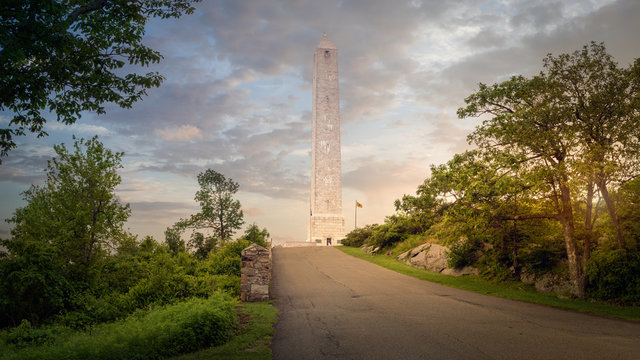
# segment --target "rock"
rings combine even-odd
[[[469,266],[459,269],[449,268],[447,265],[448,255],[447,257],[448,248],[438,244],[425,243],[409,251],[403,253],[398,256],[398,259],[413,266],[431,271],[455,276],[470,275],[478,275],[479,272],[477,268]]]
[[[460,269],[450,268],[446,268],[440,273],[444,274],[456,276],[460,276],[477,275],[479,274],[479,270],[477,268],[470,266],[466,266]]]
[[[361,249],[362,252],[366,253],[371,254],[373,250],[373,246],[362,246]]]
[[[420,248],[422,249],[410,258],[410,264],[417,267],[436,272],[440,272],[447,268],[447,263],[446,265],[447,257],[445,251],[446,247],[436,244],[424,244],[414,249],[415,250]]]
[[[399,255],[398,255],[397,259],[401,261],[407,262],[407,258],[411,252],[413,250],[409,250],[404,252]]]
[[[554,273],[549,272],[544,274],[535,280],[534,286],[537,290],[541,292],[549,292],[558,293],[569,292],[571,289],[571,282],[566,278]]]
[[[414,248],[410,251],[410,257],[413,257],[417,255],[424,250],[429,248],[431,245],[430,243],[426,243]]]
[[[520,281],[529,284],[533,284],[537,291],[548,293],[563,293],[571,291],[571,283],[569,279],[561,275],[550,272],[537,275],[528,273],[524,268],[520,276]]]

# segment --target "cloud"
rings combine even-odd
[[[192,199],[196,174],[209,167],[240,183],[242,196],[259,196],[247,209],[270,209],[259,220],[276,221],[283,216],[282,202],[297,208],[288,212],[287,223],[304,224],[309,188],[312,76],[313,52],[325,31],[339,50],[340,90],[345,204],[350,196],[366,202],[362,220],[379,222],[393,211],[392,200],[415,190],[427,175],[428,164],[446,162],[453,154],[467,149],[466,136],[478,121],[474,119],[457,120],[455,112],[476,89],[478,82],[496,83],[516,73],[529,76],[540,71],[544,55],[571,52],[592,40],[605,42],[611,54],[624,66],[638,56],[638,43],[640,3],[636,0],[548,1],[409,0],[398,2],[383,0],[357,1],[328,0],[321,2],[309,0],[237,1],[212,0],[196,4],[196,13],[176,20],[152,20],[144,43],[165,55],[163,61],[141,71],[157,71],[167,77],[164,83],[128,110],[108,105],[106,115],[90,117],[68,128],[53,121],[46,126],[62,138],[68,131],[109,135],[102,138],[107,147],[125,152],[123,182],[118,194],[135,205],[131,223],[145,231],[168,224],[193,211],[176,208],[181,199]],[[51,154],[28,146],[12,151],[0,167],[0,180],[27,185],[43,177],[42,170]],[[289,238],[288,224],[274,237]],[[0,113],[0,124],[6,123],[10,114]]]
[[[183,125],[175,129],[169,129],[165,130],[157,129],[156,128],[155,133],[159,135],[166,140],[171,140],[184,141],[198,139],[202,139],[203,135],[201,131],[197,127],[190,125]]]
[[[262,210],[258,208],[252,207],[253,208],[249,208],[243,209],[243,213],[247,216],[252,216],[252,217],[264,215]]]
[[[66,131],[70,132],[83,133],[93,135],[108,135],[113,133],[106,128],[102,126],[88,124],[79,122],[68,125],[57,122],[47,122],[45,128],[48,131]]]

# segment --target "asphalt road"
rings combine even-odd
[[[492,297],[450,288],[415,279],[349,256],[333,248],[320,247],[316,248],[275,248],[273,256],[272,296],[279,311],[272,348],[274,360],[296,359],[596,359],[640,359],[640,323],[615,320]]]

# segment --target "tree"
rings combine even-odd
[[[0,130],[0,157],[6,156],[9,150],[16,147],[14,137],[30,132],[40,137],[47,134],[43,129],[46,120],[44,114],[51,112],[64,124],[71,124],[80,118],[82,111],[91,111],[100,114],[105,112],[104,103],[114,103],[124,108],[129,108],[144,95],[149,88],[159,86],[164,77],[154,71],[143,75],[134,73],[125,74],[122,70],[126,64],[146,66],[162,59],[160,53],[142,44],[146,22],[151,18],[158,17],[164,19],[191,13],[194,9],[190,4],[200,0],[134,0],[130,1],[100,0],[69,1],[57,0],[5,0],[0,3],[0,110],[7,110],[15,114],[6,128]]]
[[[586,285],[585,267],[590,253],[591,214],[595,182],[603,197],[607,197],[607,183],[622,176],[626,172],[628,177],[638,176],[637,166],[626,166],[622,164],[636,164],[638,155],[637,148],[639,121],[637,95],[630,91],[636,83],[634,67],[620,70],[606,53],[603,45],[592,44],[570,55],[547,56],[544,63],[545,70],[530,79],[518,75],[502,83],[489,86],[480,83],[479,91],[465,99],[467,106],[458,110],[459,117],[489,115],[468,139],[489,155],[510,154],[519,159],[517,165],[520,172],[533,179],[540,179],[536,188],[539,208],[546,209],[562,226],[574,295],[584,298]],[[582,239],[576,234],[576,212],[580,199],[584,199],[587,236]],[[608,204],[610,213],[618,238],[622,236],[614,207]],[[619,247],[625,247],[622,239]]]
[[[171,227],[167,227],[165,231],[165,241],[170,251],[175,255],[179,253],[185,251],[185,244],[184,239],[183,241],[181,237],[182,229],[178,226]]]
[[[122,153],[115,153],[105,148],[96,136],[89,140],[74,138],[73,152],[69,151],[64,144],[53,146],[57,156],[48,162],[46,183],[42,186],[33,186],[23,193],[23,199],[28,203],[25,207],[17,209],[14,215],[9,221],[14,224],[11,241],[22,242],[36,241],[51,244],[65,265],[65,275],[79,281],[90,281],[100,271],[93,266],[100,260],[106,250],[115,250],[119,239],[126,235],[122,227],[130,215],[129,204],[122,205],[115,193],[115,189],[122,181],[116,170],[122,167],[121,162]]]
[[[618,185],[632,179],[640,174],[640,104],[636,104],[638,96],[635,86],[639,81],[632,67],[625,69],[619,67],[607,52],[604,45],[593,43],[574,53],[555,56],[548,55],[544,63],[547,71],[542,74],[547,82],[558,88],[563,96],[563,105],[571,110],[572,117],[566,121],[571,124],[579,146],[581,171],[585,174],[589,193],[593,193],[592,187],[595,183],[606,204],[620,248],[625,249],[626,243],[614,200],[610,195],[610,186],[614,184]]]
[[[197,177],[200,188],[195,195],[195,200],[200,204],[201,212],[194,214],[188,219],[182,219],[175,224],[175,228],[183,230],[187,228],[196,229],[208,229],[213,233],[213,237],[223,244],[232,238],[235,232],[244,225],[243,215],[240,202],[232,197],[238,191],[239,187],[238,183],[211,169],[205,171],[200,173]]]
[[[194,256],[199,259],[206,259],[210,252],[216,247],[217,241],[216,237],[206,237],[203,233],[195,231],[191,235],[189,242],[189,246],[194,250]]]
[[[270,235],[266,228],[261,229],[257,224],[253,223],[246,229],[243,235],[240,239],[248,240],[253,243],[256,243],[264,247],[268,247],[268,239]]]
[[[6,248],[6,253],[0,255],[0,306],[4,319],[14,323],[26,318],[34,322],[55,314],[69,305],[71,295],[89,288],[97,288],[108,253],[132,248],[133,238],[122,229],[130,213],[129,205],[120,204],[114,190],[121,180],[118,174],[122,153],[114,153],[107,149],[95,137],[89,140],[76,139],[71,153],[64,144],[53,146],[57,156],[48,162],[46,183],[41,186],[33,186],[22,194],[27,205],[16,210],[9,222],[14,224],[10,239],[1,241],[0,245]]]

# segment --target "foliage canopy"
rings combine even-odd
[[[74,1],[64,0],[5,0],[0,3],[0,110],[7,110],[14,114],[7,128],[0,129],[0,158],[7,155],[9,150],[16,147],[14,137],[30,132],[40,137],[46,135],[44,128],[46,112],[52,112],[61,123],[73,124],[85,110],[100,114],[105,112],[104,103],[114,103],[123,108],[129,108],[144,96],[149,88],[158,87],[164,78],[155,71],[144,74],[128,73],[121,71],[128,65],[146,66],[161,61],[161,53],[144,45],[142,41],[147,21],[155,17],[166,19],[193,12],[192,3],[200,0],[137,0],[131,1],[97,0]]]

